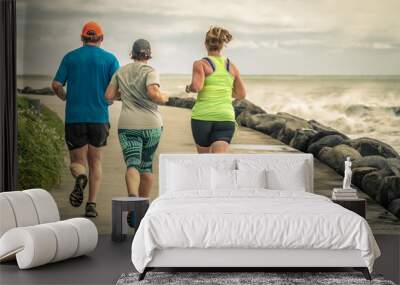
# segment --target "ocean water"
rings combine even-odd
[[[243,76],[249,100],[265,109],[268,113],[287,112],[305,119],[314,119],[338,130],[353,138],[362,137],[369,137],[381,140],[391,145],[400,153],[400,75],[396,76],[282,76],[257,75],[253,76]],[[174,96],[188,96],[184,91],[185,85],[190,83],[190,75],[161,75],[162,88]],[[51,77],[24,76],[18,78],[18,88],[27,85],[36,88],[49,86]]]

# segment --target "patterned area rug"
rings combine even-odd
[[[134,273],[122,274],[116,285],[128,285],[141,284],[139,285],[154,284],[161,285],[166,284],[177,285],[192,284],[235,285],[257,284],[276,285],[292,285],[305,284],[309,285],[313,284],[318,285],[356,285],[360,284],[377,285],[396,285],[393,282],[385,280],[380,276],[373,275],[373,281],[366,280],[361,273],[355,272],[322,272],[318,273],[306,272],[281,272],[277,273],[271,272],[148,272],[144,280],[138,281],[139,273]]]

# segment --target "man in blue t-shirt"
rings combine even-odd
[[[114,73],[119,67],[118,61],[114,55],[100,48],[103,38],[102,28],[96,22],[88,22],[83,28],[81,36],[83,46],[68,53],[64,56],[52,83],[52,88],[60,99],[66,101],[65,116],[65,138],[70,154],[70,170],[75,179],[75,186],[70,195],[71,206],[78,207],[83,203],[83,192],[89,180],[89,197],[87,202],[85,215],[89,217],[97,217],[96,196],[100,189],[102,171],[101,162],[101,147],[105,146],[109,132],[109,124],[108,103],[103,95]],[[89,179],[85,172],[87,163],[89,168]],[[67,83],[67,92],[63,89]]]

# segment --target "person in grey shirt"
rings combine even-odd
[[[105,98],[110,101],[117,100],[122,100],[122,107],[118,125],[118,135],[127,169],[125,177],[129,196],[148,197],[154,180],[152,168],[153,157],[159,143],[162,131],[162,118],[157,104],[163,104],[168,101],[169,96],[160,90],[160,82],[158,72],[148,64],[148,60],[151,59],[151,47],[149,42],[143,39],[139,39],[134,42],[131,53],[133,62],[122,67],[114,74],[106,91]]]

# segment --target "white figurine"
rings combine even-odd
[[[343,181],[343,189],[351,189],[352,172],[351,168],[352,164],[350,156],[349,158],[348,156],[345,162],[344,178]]]

